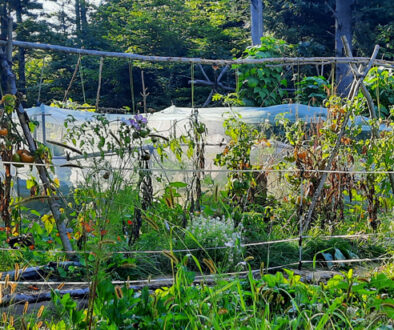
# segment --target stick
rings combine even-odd
[[[364,84],[361,80],[360,85],[361,90],[367,101],[368,106],[371,118],[373,119],[377,119],[377,118],[373,101],[371,96]],[[344,49],[346,56],[351,57],[353,56],[352,53],[349,43],[346,37],[347,36],[343,36],[341,37],[344,48]],[[360,73],[357,69],[354,64],[350,64],[350,67],[352,72],[354,76],[354,79],[357,80]],[[376,130],[373,129],[373,133],[376,133]]]
[[[211,82],[204,69],[201,64],[200,62],[199,67],[200,69],[206,80],[206,81]]]
[[[100,58],[99,70],[98,85],[96,97],[96,103],[95,107],[97,112],[99,107],[99,102],[101,87],[102,74],[103,64],[103,57]]]
[[[79,56],[78,59],[76,66],[71,79],[67,89],[65,92],[63,100],[63,103],[66,102],[67,98],[67,96],[72,86],[73,82],[75,79],[76,75],[78,71],[79,65],[81,60],[81,56]]]
[[[68,149],[72,151],[81,155],[83,155],[83,154],[80,150],[66,144],[56,141],[51,140],[47,140],[46,142],[52,144]]]
[[[141,78],[142,88],[142,92],[140,93],[143,98],[143,103],[144,113],[147,113],[147,95],[148,97],[150,93],[147,93],[148,88],[145,87],[144,72],[145,71],[141,70]]]
[[[212,59],[176,57],[152,56],[148,56],[130,53],[112,52],[83,49],[47,44],[36,43],[20,41],[13,41],[13,46],[31,49],[38,49],[50,51],[55,51],[68,53],[103,57],[126,58],[136,60],[155,62],[197,63],[213,65],[212,64],[222,65],[233,64],[252,64],[275,63],[283,63],[283,65],[288,65],[288,63],[296,63],[302,65],[308,65],[312,63],[320,63],[323,61],[334,63],[358,63],[367,64],[369,59],[365,57],[356,57],[352,58],[344,57],[313,57],[307,58],[303,57],[293,58],[282,57],[274,58],[252,59],[239,59],[235,60],[221,59]],[[375,60],[375,63],[390,68],[394,68],[394,61],[379,60]],[[0,46],[6,45],[6,41],[0,39]]]

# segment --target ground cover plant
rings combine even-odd
[[[172,287],[157,289],[153,293],[144,288],[140,293],[126,287],[114,286],[109,280],[102,280],[97,287],[97,294],[94,304],[94,327],[98,329],[139,328],[145,329],[160,328],[206,328],[225,329],[248,328],[268,328],[272,329],[293,328],[299,329],[306,328],[352,328],[356,329],[375,328],[388,328],[392,327],[393,311],[393,301],[392,297],[394,288],[392,280],[386,273],[373,274],[370,279],[353,277],[352,270],[335,276],[326,283],[320,285],[303,283],[299,276],[290,271],[280,272],[273,274],[261,274],[261,279],[255,280],[251,272],[247,272],[247,277],[243,279],[229,280],[218,278],[215,286],[199,285],[191,285],[195,274],[189,271],[185,265],[188,261],[186,257],[176,265],[175,283]],[[54,292],[54,310],[40,314],[38,325],[34,315],[26,315],[22,318],[29,329],[36,329],[43,325],[47,325],[54,329],[72,328],[79,329],[87,327],[89,323],[86,310],[78,310],[75,302],[67,295],[60,297]]]

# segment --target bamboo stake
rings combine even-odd
[[[103,61],[103,57],[100,58],[99,69],[98,86],[97,91],[96,98],[96,102],[95,106],[97,112],[99,108],[99,103],[101,87],[102,77]]]
[[[79,56],[78,59],[76,66],[71,79],[68,86],[67,90],[66,90],[64,95],[63,102],[64,104],[67,100],[67,97],[70,90],[74,81],[79,68],[80,63],[81,59],[81,56]]]

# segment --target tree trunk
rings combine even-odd
[[[63,33],[63,36],[66,36],[67,34],[67,27],[66,22],[67,16],[65,8],[65,3],[64,1],[60,4],[61,8],[59,14],[59,20],[61,25],[61,29]]]
[[[80,12],[81,8],[80,4],[80,0],[75,0],[75,9],[76,31],[76,35],[78,38],[78,40],[81,40],[79,39],[82,35],[81,26],[81,17]]]
[[[341,39],[341,37],[345,35],[351,46],[352,36],[352,7],[354,0],[336,0],[335,21],[335,49],[336,57],[341,57],[345,56],[344,51],[344,46]],[[336,77],[337,91],[339,95],[347,95],[348,92],[353,79],[350,69],[349,64],[337,64],[336,69]]]
[[[25,66],[25,49],[23,48],[19,48],[18,59],[18,90],[24,94],[26,93],[26,87]],[[18,0],[15,7],[16,9],[16,20],[18,25],[22,24],[23,23],[22,16],[22,5],[20,0]],[[18,39],[22,39],[18,33]]]
[[[2,40],[7,40],[8,22],[8,20],[7,1],[4,1],[1,6],[0,11],[1,9],[0,18],[1,27],[0,38]],[[0,85],[1,83],[0,89],[2,93],[7,90],[7,78],[5,74],[6,73],[1,72],[1,78]],[[4,50],[5,52],[5,48],[4,46]]]
[[[88,29],[87,17],[87,13],[86,2],[85,0],[80,0],[80,7],[81,23],[81,27],[83,35],[84,37],[88,33],[87,29]]]
[[[261,39],[263,36],[263,5],[262,0],[250,0],[251,20],[251,29],[252,41],[252,45],[260,45],[261,43]]]
[[[1,34],[0,39],[5,40],[7,39],[7,32],[8,26],[7,28],[8,22],[8,18],[7,20],[8,15],[7,6],[7,1],[4,1],[1,7],[0,20],[1,18]]]

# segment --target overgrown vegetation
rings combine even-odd
[[[392,329],[394,316],[393,252],[394,176],[393,72],[383,67],[372,67],[363,82],[373,101],[360,92],[349,99],[336,95],[335,66],[316,65],[316,70],[293,63],[287,66],[273,64],[200,67],[193,65],[106,60],[100,76],[101,94],[97,89],[97,60],[79,56],[74,65],[68,56],[19,50],[18,55],[18,86],[22,93],[6,94],[6,87],[12,86],[12,74],[4,77],[0,110],[0,154],[4,169],[0,183],[0,290],[1,326],[7,329],[168,329],[210,328],[221,329],[338,329]],[[264,2],[269,32],[258,46],[246,47],[249,1],[159,1],[104,1],[96,7],[88,1],[75,1],[75,28],[68,24],[69,13],[66,0],[48,26],[34,20],[38,2],[32,1],[8,1],[1,3],[2,15],[16,12],[18,36],[74,46],[155,55],[219,58],[260,58],[290,56],[329,55],[333,48],[326,32],[333,29],[331,1]],[[180,105],[201,104],[209,94],[215,104],[226,105],[230,112],[222,114],[224,137],[212,144],[207,126],[195,106],[185,121],[172,123],[168,131],[156,131],[145,112],[114,121],[102,114],[82,123],[71,116],[64,122],[65,138],[55,146],[64,150],[66,168],[78,184],[66,188],[62,177],[58,179],[51,149],[33,139],[39,125],[20,111],[22,103],[46,101],[55,106],[90,111],[100,110],[98,105],[121,107],[128,112],[153,111],[173,103]],[[258,125],[247,124],[232,106],[268,106],[294,102],[327,108],[327,117],[291,120],[286,112]],[[363,39],[359,32],[376,20],[365,16],[367,4],[359,0],[355,53],[363,54],[369,50],[368,40],[384,40],[384,54],[392,59],[389,1],[383,1],[377,10],[382,22],[372,27]],[[34,281],[51,282],[49,307],[38,307],[34,293],[40,290]],[[70,287],[80,281],[85,302],[72,298],[78,292]],[[19,178],[22,172],[27,185],[21,190]],[[2,34],[5,38],[7,20],[1,20]],[[219,87],[229,94],[214,94]],[[201,85],[202,76],[212,85]],[[40,181],[34,168],[40,168]],[[305,216],[311,208],[311,219]]]
[[[221,280],[219,273],[259,269],[263,274],[276,266],[297,265],[300,260],[298,239],[286,240],[299,236],[299,218],[310,203],[321,173],[313,170],[324,168],[347,111],[357,114],[362,110],[336,97],[331,97],[328,104],[330,113],[326,121],[290,123],[284,115],[277,118],[277,128],[266,124],[258,128],[245,124],[238,115],[223,121],[228,140],[215,159],[216,164],[230,170],[222,185],[209,172],[204,173],[206,154],[204,150],[206,126],[198,120],[198,113],[191,113],[185,135],[164,137],[149,129],[146,117],[139,115],[118,124],[116,132],[104,116],[78,126],[72,118],[66,122],[70,149],[82,155],[72,166],[83,169],[83,180],[70,196],[64,197],[61,210],[73,248],[81,253],[79,259],[84,267],[54,268],[51,273],[58,279],[89,280],[91,293],[86,311],[79,309],[69,296],[53,297],[56,313],[65,318],[56,327],[109,327],[138,326],[143,328],[160,327],[212,327],[230,328],[234,325],[260,327],[269,323],[273,326],[290,327],[322,326],[331,323],[344,326],[390,325],[393,282],[379,274],[365,282],[353,277],[350,270],[344,278],[336,277],[323,286],[302,284],[290,271],[286,280],[281,273],[263,275],[261,280],[254,280],[250,272],[248,279]],[[392,242],[389,236],[392,231],[393,201],[389,176],[385,174],[393,165],[393,130],[382,131],[378,139],[362,132],[362,125],[352,117],[332,168],[336,172],[329,176],[309,227],[304,229],[303,268],[348,268],[347,259],[389,260],[392,255]],[[4,247],[12,245],[16,252],[3,251],[2,271],[28,264],[46,264],[55,258],[40,251],[50,251],[61,245],[52,215],[22,206],[27,200],[10,198],[10,221],[0,233]],[[174,285],[151,294],[145,289],[139,294],[126,288],[112,286],[106,279],[126,280],[173,274]],[[268,151],[281,135],[293,150],[278,163],[267,166],[253,165],[250,152],[257,146]],[[179,181],[171,180],[166,173],[151,174],[149,162],[154,157],[148,146],[151,142],[160,152],[156,161],[162,164],[191,164],[196,173]],[[193,286],[192,282],[196,274],[218,274],[213,286]],[[41,197],[41,185],[32,177],[28,182],[32,199]],[[325,239],[326,235],[347,234],[373,234],[369,237]],[[14,104],[7,95],[2,102],[11,114]],[[107,156],[110,152],[118,158],[116,169],[112,167]],[[43,319],[55,326],[53,312],[48,310]],[[3,323],[8,326],[27,319],[18,320],[5,317]],[[347,173],[353,169],[365,171],[368,175]],[[273,240],[285,240],[281,243],[263,244]],[[64,255],[58,254],[56,261],[64,261]],[[113,310],[106,306],[109,300],[113,301]],[[126,312],[114,315],[121,308]],[[21,159],[23,167],[29,161]],[[274,171],[285,171],[280,176]],[[272,131],[281,132],[275,137]]]

